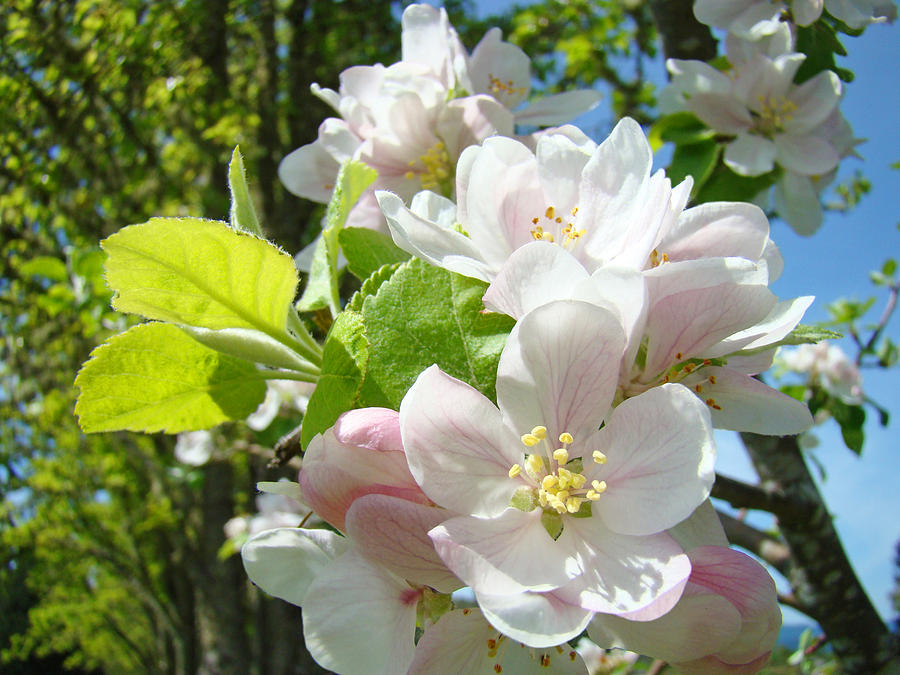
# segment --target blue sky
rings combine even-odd
[[[807,314],[804,323],[828,320],[826,305],[839,297],[877,297],[871,320],[876,321],[886,298],[869,283],[868,271],[879,268],[887,257],[900,258],[900,198],[900,172],[889,167],[900,159],[897,118],[900,102],[900,22],[872,26],[860,37],[842,39],[849,54],[837,64],[855,72],[855,81],[846,86],[841,108],[859,138],[868,139],[858,149],[865,161],[849,158],[840,165],[839,181],[860,170],[872,181],[872,191],[851,213],[827,213],[822,229],[811,238],[797,237],[784,222],[772,222],[772,236],[785,258],[785,272],[772,288],[782,298],[814,294],[817,299]],[[863,373],[865,392],[892,413],[893,425],[885,429],[878,426],[875,412],[869,410],[864,451],[860,459],[844,447],[837,426],[831,421],[814,430],[822,443],[814,452],[828,474],[819,484],[851,560],[873,602],[885,619],[893,618],[889,597],[893,584],[894,545],[900,537],[900,502],[897,431],[900,426],[900,407],[896,393],[900,382],[896,368],[890,371],[868,370]],[[737,439],[727,432],[719,435],[719,470],[725,474],[750,481],[756,477]],[[594,136],[598,127],[608,127],[612,113],[602,103],[598,112],[575,121]],[[507,8],[512,4],[509,0],[481,0],[475,4],[481,17]],[[894,317],[887,331],[896,341],[900,340],[900,319]],[[786,610],[785,623],[808,621],[801,614]],[[660,62],[654,70],[661,82],[665,70]],[[762,516],[753,521],[765,526],[769,521]]]

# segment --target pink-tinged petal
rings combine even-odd
[[[468,385],[444,373],[435,365],[421,373],[402,401],[400,409],[401,430],[411,473],[434,502],[452,511],[488,517],[498,515],[506,509],[516,488],[527,484],[522,477],[511,479],[508,473],[513,464],[522,462],[524,448],[518,436],[502,423],[500,412],[486,397]]]
[[[649,180],[652,161],[652,152],[641,128],[633,119],[625,118],[618,123],[609,136],[598,148],[585,166],[579,188],[580,200],[576,223],[579,228],[586,229],[589,242],[585,245],[589,253],[599,259],[606,259],[622,250],[624,241],[631,235],[632,220],[619,215],[631,211],[634,207],[635,198],[643,193]]]
[[[478,603],[486,619],[496,628],[504,634],[530,647],[539,648],[553,647],[577,636],[587,627],[593,612],[564,601],[551,592],[547,593],[536,593],[532,592],[510,595],[497,595],[476,592]],[[561,663],[569,660],[560,658]]]
[[[499,102],[489,96],[479,95],[455,99],[441,109],[437,122],[438,133],[445,143],[449,156],[454,159],[467,147],[480,144],[484,139],[492,135],[512,136],[514,128],[513,114]]]
[[[518,319],[537,307],[552,301],[573,297],[579,285],[588,280],[588,273],[576,259],[561,247],[547,242],[535,241],[517,249],[502,267],[483,296],[485,307],[491,311],[500,312]]]
[[[708,497],[714,478],[715,447],[707,407],[684,386],[664,383],[626,401],[616,407],[606,424],[592,440],[607,457],[607,463],[595,469],[593,464],[584,469],[589,481],[595,474],[607,483],[607,489],[592,506],[594,518],[599,517],[608,528],[621,534],[648,535],[673,527],[686,518]]]
[[[778,248],[773,241],[769,240],[766,245],[763,257],[767,267],[769,285],[775,282],[782,274],[784,267],[784,261]]]
[[[840,157],[832,144],[817,133],[813,131],[806,134],[780,134],[775,137],[776,157],[777,162],[790,171],[805,175],[820,175],[832,170],[839,164]]]
[[[686,552],[701,546],[728,546],[727,538],[717,514],[710,500],[706,500],[686,519],[668,531]]]
[[[408,501],[425,504],[429,501],[415,482],[410,486],[376,482],[372,479],[353,474],[325,462],[317,462],[304,466],[299,475],[299,482],[305,498],[317,515],[341,531],[345,531],[345,517],[347,511],[355,500],[367,494],[388,494]]]
[[[809,429],[814,421],[806,405],[768,386],[756,379],[730,368],[710,366],[701,369],[681,381],[695,390],[698,385],[703,389],[697,394],[701,399],[714,401],[716,407],[710,409],[713,425],[717,428],[771,435],[795,435]],[[710,376],[716,379],[714,383],[710,380]]]
[[[375,230],[390,237],[390,232],[383,214],[374,194],[374,190],[371,186],[362,194],[357,202],[350,210],[344,228],[361,228]],[[343,264],[343,253],[339,251],[339,265]],[[306,268],[307,272],[310,268],[312,255],[310,255],[310,262]]]
[[[376,197],[388,223],[393,240],[400,248],[437,266],[443,266],[446,261],[452,260],[458,263],[468,263],[468,272],[456,271],[488,281],[489,277],[486,264],[478,247],[473,244],[472,240],[460,233],[424,219],[410,211],[399,197],[389,192],[377,191]]]
[[[663,265],[646,273],[650,298],[646,331],[649,341],[645,368],[646,378],[653,378],[675,364],[692,357],[705,357],[710,349],[724,339],[745,328],[756,324],[768,315],[778,301],[764,283],[744,282],[759,276],[763,271],[752,263],[740,258],[711,258]]]
[[[826,120],[839,103],[842,92],[842,84],[836,73],[830,70],[825,70],[796,88],[790,95],[790,101],[797,106],[783,126],[789,134],[801,134],[810,132]]]
[[[648,303],[648,292],[643,274],[637,270],[618,267],[613,265],[607,265],[594,271],[586,285],[580,286],[573,295],[574,299],[584,300],[593,304],[610,309],[617,315],[625,332],[627,346],[622,360],[623,368],[630,368],[639,349],[645,326]]]
[[[741,257],[756,261],[761,258],[769,235],[769,223],[763,211],[754,204],[736,202],[710,202],[685,210],[678,219],[674,228],[658,245],[659,254],[665,253],[670,261],[690,260],[702,257]]]
[[[443,76],[449,65],[447,62],[450,51],[448,45],[449,22],[445,12],[425,4],[414,4],[405,9],[401,18],[402,61],[426,65],[435,75]]]
[[[516,675],[587,675],[586,667],[581,657],[568,645],[561,645],[562,649],[552,648],[544,650],[523,647],[500,633],[487,622],[479,611],[474,609],[457,609],[443,615],[435,625],[429,627],[418,643],[409,675],[431,675],[436,672],[445,675],[494,675],[498,672]]]
[[[324,668],[347,675],[404,675],[413,659],[417,606],[421,593],[399,579],[372,565],[352,550],[340,557],[311,584],[304,600],[303,611],[304,641],[311,655]]]
[[[585,572],[566,586],[554,591],[555,596],[571,604],[579,604],[583,609],[612,614],[626,614],[652,607],[660,614],[667,612],[677,601],[690,573],[690,560],[672,536],[664,532],[644,537],[621,535],[605,528],[599,518],[566,518],[564,534],[568,533],[581,541]]]
[[[348,445],[376,452],[404,452],[400,432],[399,413],[391,409],[374,407],[348,411],[340,416],[333,426],[334,438],[343,445]]]
[[[756,675],[769,661],[771,652],[767,652],[747,663],[741,664],[729,664],[714,656],[710,656],[687,662],[682,662],[677,664],[678,671],[685,675]]]
[[[724,163],[737,174],[745,176],[756,176],[764,174],[773,169],[776,155],[776,145],[768,139],[752,134],[744,133],[738,135],[736,139],[726,146],[724,157]]]
[[[438,556],[427,532],[452,515],[444,509],[418,504],[387,495],[371,494],[355,500],[347,512],[346,521],[347,532],[362,555],[374,563],[413,583],[427,585],[443,593],[450,593],[464,585],[446,568]]]
[[[497,383],[498,403],[509,426],[520,434],[529,433],[534,426],[541,425],[548,427],[548,436],[553,443],[560,433],[567,432],[577,438],[586,436],[599,427],[611,403],[618,379],[619,364],[625,347],[624,333],[619,319],[608,310],[579,301],[557,301],[537,308],[523,317],[512,330],[500,359]]]
[[[520,48],[502,40],[500,28],[493,28],[488,30],[472,52],[469,62],[469,70],[475,92],[492,96],[507,108],[513,108],[528,97],[530,90],[530,59]]]
[[[603,648],[622,648],[675,663],[691,660],[711,654],[731,643],[740,630],[741,624],[740,614],[731,603],[721,597],[709,594],[693,594],[687,589],[677,606],[666,614],[652,621],[632,621],[609,614],[597,614],[588,627],[588,633],[592,640]]]
[[[775,585],[772,579],[763,567],[749,556],[726,547],[708,546],[695,549],[689,553],[693,567],[690,584],[701,587],[707,592],[726,598],[740,613],[742,621],[740,636],[725,649],[717,650],[716,656],[727,663],[742,664],[757,658],[760,654],[770,651],[774,645],[781,625],[781,613],[778,606]]]
[[[738,332],[721,342],[718,346],[705,354],[709,358],[728,355],[742,349],[747,350],[756,349],[777,343],[785,337],[795,328],[814,299],[814,296],[802,296],[794,299],[779,302],[761,322],[751,327]]]
[[[536,154],[538,165],[538,174],[548,200],[563,216],[568,218],[569,212],[577,204],[578,188],[583,168],[592,156],[565,134],[544,134],[538,140]]]
[[[747,375],[755,375],[763,372],[772,367],[774,361],[774,357],[777,351],[778,347],[774,347],[765,350],[747,354],[738,354],[729,356],[728,361],[728,368]]]
[[[532,240],[533,218],[544,215],[548,206],[539,178],[537,161],[533,153],[524,145],[513,139],[496,136],[485,140],[479,153],[470,167],[465,195],[466,203],[465,209],[466,219],[460,222],[485,257],[499,266],[514,249]]]
[[[298,606],[302,605],[311,582],[332,565],[334,559],[348,548],[347,540],[339,535],[328,530],[291,528],[286,527],[264,531],[250,538],[242,547],[241,554],[245,570],[251,581],[267,593]]]
[[[811,177],[788,171],[781,178],[776,184],[774,190],[774,202],[778,216],[785,220],[796,233],[802,236],[812,236],[823,224],[824,213],[820,200],[819,193]]]
[[[572,120],[579,115],[594,109],[599,103],[602,97],[600,92],[588,89],[582,89],[546,96],[531,103],[515,113],[516,124],[525,124],[539,126],[547,126],[563,124]]]
[[[499,594],[517,594],[527,590],[540,591],[551,590],[567,583],[580,572],[574,541],[566,535],[554,541],[541,523],[542,512],[539,508],[527,513],[511,507],[497,517],[489,519],[461,516],[447,520],[430,531],[430,536],[439,555],[449,569],[477,592],[489,592]]]

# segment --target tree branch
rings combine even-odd
[[[692,59],[708,61],[717,55],[717,42],[707,26],[701,24],[695,19],[692,8],[694,0],[650,0],[649,5],[656,27],[662,41],[665,58]]]
[[[785,577],[789,577],[792,567],[791,554],[789,549],[784,543],[736,518],[717,510],[717,513],[722,524],[729,542],[741,547],[753,553],[777,570]],[[806,612],[806,609],[800,610]]]

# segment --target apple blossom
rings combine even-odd
[[[402,60],[392,65],[358,66],[345,70],[340,77],[340,88],[338,92],[313,85],[312,91],[335,109],[341,118],[329,118],[320,126],[318,140],[290,153],[279,166],[279,176],[290,192],[315,201],[328,202],[341,164],[354,156],[377,170],[378,178],[351,212],[347,226],[383,228],[383,219],[372,197],[374,188],[390,189],[407,199],[420,189],[431,189],[450,197],[457,158],[465,147],[477,144],[492,134],[513,135],[515,122],[537,125],[561,123],[594,106],[600,96],[594,91],[579,91],[549,96],[518,111],[511,110],[527,99],[530,89],[530,60],[518,47],[502,41],[499,29],[489,30],[470,55],[466,53],[444,10],[421,4],[408,6],[402,15]]]
[[[732,59],[732,71],[724,73],[701,61],[668,60],[666,65],[673,78],[661,98],[661,108],[666,112],[687,109],[716,131],[736,137],[726,146],[724,161],[732,170],[741,175],[754,176],[770,172],[777,164],[788,170],[804,175],[824,174],[837,166],[840,156],[830,139],[822,137],[820,127],[836,108],[842,93],[841,81],[834,72],[825,70],[798,86],[792,82],[806,55],[798,53],[787,53],[772,57],[760,52],[745,60]]]
[[[807,375],[812,383],[823,388],[831,394],[838,397],[848,404],[857,405],[863,402],[862,379],[857,365],[851,361],[838,345],[823,342],[813,345],[800,345],[796,347],[781,349],[777,356],[779,368]]]
[[[557,301],[535,309],[517,322],[501,355],[497,383],[498,408],[478,392],[433,366],[423,371],[402,401],[400,415],[402,438],[412,474],[432,502],[459,514],[429,532],[442,561],[473,590],[485,617],[503,633],[534,647],[550,646],[580,634],[593,612],[625,613],[643,610],[653,617],[664,613],[675,601],[689,571],[683,552],[666,530],[688,517],[710,492],[714,451],[706,407],[680,385],[662,385],[623,403],[610,412],[626,337],[617,317],[605,309],[579,301]]]
[[[785,14],[789,7],[790,11],[789,18],[798,26],[808,26],[819,19],[824,9],[851,28],[860,29],[874,22],[895,19],[897,10],[895,3],[876,0],[793,0],[786,2],[771,0],[694,0],[694,14],[701,23],[723,29],[747,39],[758,39],[774,32],[782,21],[788,18]]]

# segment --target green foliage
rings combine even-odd
[[[82,390],[75,411],[85,432],[120,430],[176,433],[209,428],[229,419],[242,419],[254,411],[265,397],[265,382],[253,363],[226,355],[204,346],[173,325],[150,323],[136,326],[98,347],[78,374],[74,384]]]
[[[738,175],[730,169],[723,163],[719,163],[709,175],[703,186],[694,197],[695,204],[719,201],[745,201],[752,202],[757,195],[775,184],[779,176],[779,169],[760,176],[750,177]]]
[[[115,293],[112,306],[120,311],[138,314],[148,318],[212,329],[229,328],[254,328],[279,339],[284,339],[286,319],[298,281],[292,258],[265,241],[232,229],[222,222],[188,218],[171,219],[155,218],[143,224],[126,227],[101,243],[109,257],[106,264],[106,279]]]
[[[410,255],[395,245],[389,236],[376,231],[362,228],[347,228],[340,231],[339,236],[340,247],[347,260],[347,267],[353,274],[361,280],[367,279],[382,266],[402,262],[409,259]]]
[[[326,224],[315,250],[310,275],[302,297],[296,305],[300,311],[311,311],[327,307],[335,317],[340,311],[337,262],[339,247],[338,237],[344,226],[350,211],[367,187],[373,183],[377,176],[375,170],[356,160],[350,160],[341,167],[326,215]]]
[[[799,68],[794,81],[799,84],[805,82],[824,70],[832,70],[844,81],[850,83],[854,78],[854,74],[847,69],[838,67],[834,56],[846,56],[847,52],[841,43],[834,25],[827,21],[821,20],[805,27],[797,26],[796,51],[804,53],[808,56]]]
[[[228,170],[228,181],[231,198],[230,223],[232,228],[243,231],[263,238],[261,227],[248,188],[243,160],[239,147],[235,146]]]

